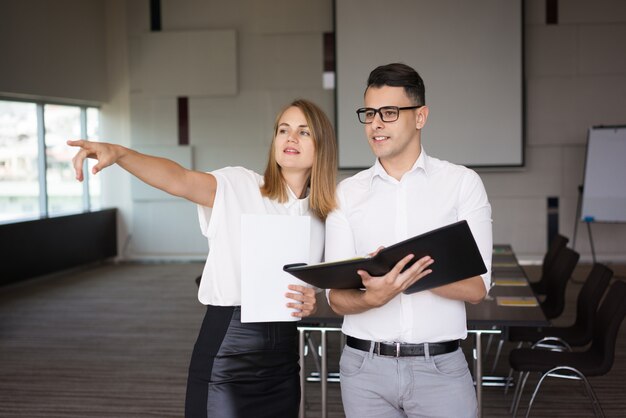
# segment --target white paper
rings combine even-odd
[[[293,263],[308,263],[310,255],[310,216],[276,215],[261,215],[243,214],[241,220],[241,279],[242,303],[241,322],[266,322],[295,321],[301,319],[290,314],[295,311],[285,305],[292,300],[285,296],[289,284],[308,285],[283,270],[283,265]]]

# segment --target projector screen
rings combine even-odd
[[[523,125],[522,0],[335,0],[337,130],[340,168],[355,169],[372,166],[374,159],[366,140],[363,127],[357,120],[356,109],[363,106],[363,96],[369,72],[378,66],[394,62],[402,62],[415,68],[424,79],[426,103],[430,109],[428,120],[422,132],[422,144],[429,155],[471,167],[518,167],[523,165]]]

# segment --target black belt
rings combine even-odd
[[[394,343],[378,342],[374,342],[374,353],[383,356],[397,357],[414,356],[425,356],[425,344]],[[457,350],[460,345],[460,340],[453,340],[444,342],[432,343],[428,343],[428,351],[430,356],[434,356],[453,352]],[[369,352],[372,345],[372,341],[364,340],[349,336],[347,336],[346,343],[349,347],[363,351]]]

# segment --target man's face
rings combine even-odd
[[[385,122],[381,119],[380,114],[376,114],[372,122],[364,125],[369,144],[373,152],[383,164],[388,161],[401,160],[405,156],[415,158],[419,153],[421,148],[419,131],[425,123],[428,110],[424,107],[416,109],[401,110],[397,120],[393,122]],[[364,107],[378,109],[385,106],[408,107],[416,105],[406,94],[402,87],[383,86],[378,88],[372,87],[368,88],[365,95]]]

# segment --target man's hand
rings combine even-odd
[[[366,289],[363,296],[364,302],[372,308],[382,306],[409,287],[414,283],[433,271],[427,268],[435,261],[429,256],[423,257],[406,270],[402,272],[406,265],[415,257],[412,254],[405,257],[396,264],[386,275],[379,277],[372,277],[366,271],[360,270],[357,272],[361,277],[364,285]]]
[[[299,285],[288,285],[288,288],[294,292],[287,292],[285,296],[296,301],[287,303],[287,307],[296,309],[298,311],[291,313],[292,316],[301,318],[313,315],[317,309],[315,291],[313,288]]]
[[[339,315],[356,314],[381,306],[387,303],[414,283],[432,272],[428,267],[435,261],[429,256],[423,257],[402,273],[403,268],[415,257],[412,255],[408,255],[396,264],[385,276],[373,277],[363,270],[356,271],[361,276],[365,289],[330,289],[329,294],[329,303],[333,311]]]

